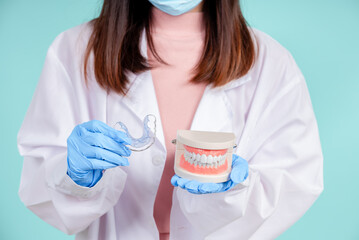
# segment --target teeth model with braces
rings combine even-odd
[[[194,131],[186,130],[177,130],[177,139],[174,141],[176,145],[175,164],[174,169],[176,174],[181,177],[192,180],[196,180],[202,182],[211,182],[215,183],[227,181],[231,170],[232,158],[235,137],[233,133],[217,132]]]

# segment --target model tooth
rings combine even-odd
[[[193,164],[194,162],[192,157],[190,157],[189,160],[190,164]]]
[[[200,154],[199,154],[195,155],[196,162],[197,160],[199,162],[201,157]]]
[[[204,155],[201,155],[201,162],[205,164],[207,163],[207,159],[206,155],[202,154]]]
[[[214,168],[217,168],[218,166],[218,162],[216,160],[214,163]]]
[[[218,156],[214,156],[213,158],[214,162],[218,162]]]
[[[210,154],[207,158],[207,162],[210,164],[214,163],[213,162],[213,156],[211,155]]]

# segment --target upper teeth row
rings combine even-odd
[[[202,155],[191,152],[193,153],[191,153],[186,150],[185,151],[184,156],[186,161],[190,163],[190,164],[194,164],[195,166],[199,165],[200,166],[212,167],[216,167],[220,166],[224,164],[226,159],[226,155],[215,156],[202,154]]]

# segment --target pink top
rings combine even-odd
[[[172,197],[173,187],[169,181],[174,174],[174,169],[173,171],[175,147],[170,141],[176,138],[177,129],[190,129],[191,124],[196,110],[206,86],[205,84],[191,84],[189,81],[193,75],[191,72],[200,59],[203,49],[205,34],[205,30],[202,19],[203,17],[203,12],[192,12],[177,16],[171,16],[153,7],[152,35],[157,53],[168,65],[160,64],[148,50],[148,57],[151,64],[155,63],[156,68],[151,71],[159,108],[164,134],[167,153],[167,157],[163,173],[157,194],[154,209],[154,216],[160,235],[160,240],[169,239],[170,221],[170,214],[172,203]]]

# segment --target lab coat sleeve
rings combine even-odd
[[[192,194],[177,187],[177,196],[182,211],[190,223],[200,232],[204,239],[221,239],[225,240],[252,239],[274,239],[298,220],[309,208],[323,190],[322,165],[322,155],[317,125],[304,77],[298,72],[268,103],[264,103],[256,118],[247,120],[255,124],[247,138],[241,141],[246,147],[239,150],[238,154],[249,161],[249,177],[245,182],[226,192],[203,195]]]
[[[82,83],[75,83],[55,51],[53,46],[49,48],[43,70],[37,87],[31,103],[18,135],[18,144],[19,152],[24,158],[19,194],[20,198],[28,208],[45,221],[64,232],[68,234],[78,233],[83,230],[115,205],[123,191],[127,174],[119,167],[108,170],[97,184],[91,188],[82,187],[73,182],[67,175],[67,148],[66,141],[72,130],[76,125],[89,120],[91,111],[87,110],[85,95],[86,87],[79,88]]]

